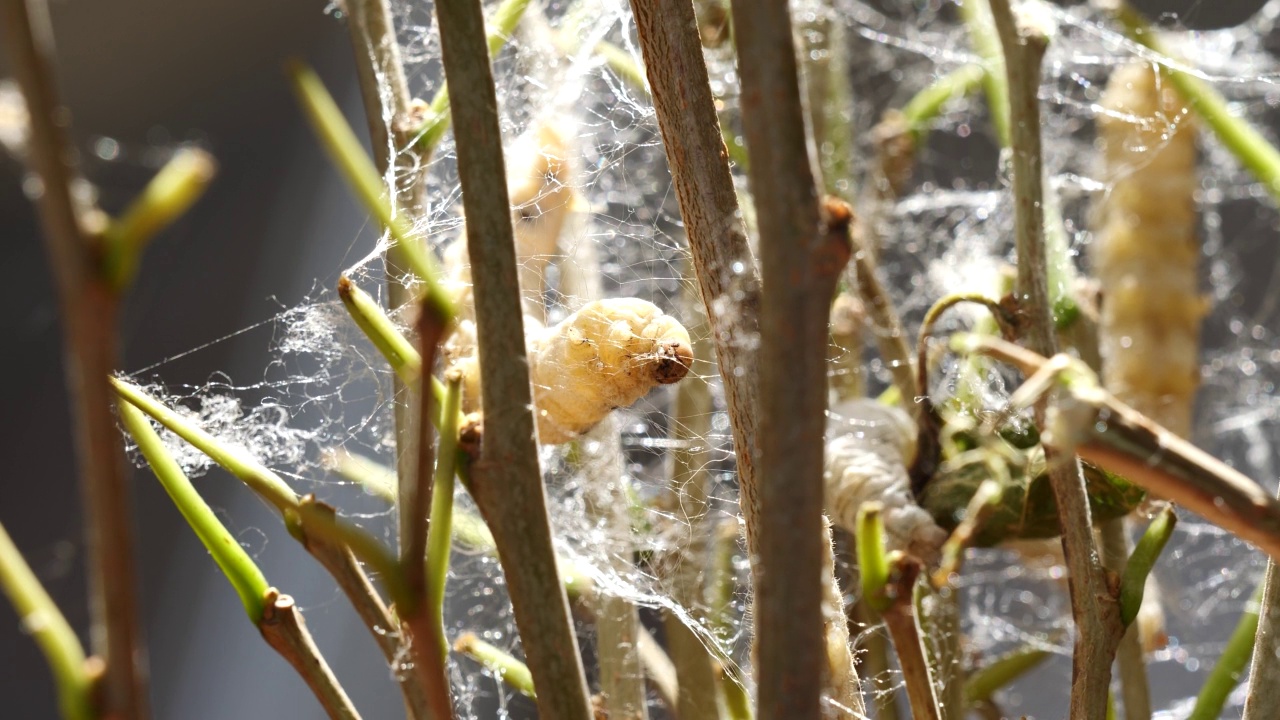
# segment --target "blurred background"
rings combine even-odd
[[[62,97],[72,111],[76,146],[107,211],[118,211],[179,143],[193,142],[211,151],[221,167],[212,189],[193,211],[154,242],[126,306],[121,327],[124,370],[143,369],[225,337],[191,357],[167,361],[163,374],[170,386],[203,385],[219,370],[244,383],[260,376],[272,329],[261,322],[335,284],[338,272],[366,253],[373,239],[361,212],[321,154],[298,111],[281,69],[284,59],[297,56],[313,63],[362,133],[363,124],[348,35],[333,6],[314,0],[184,0],[119,0],[111,3],[62,0],[52,5]],[[0,461],[0,518],[83,639],[87,628],[80,508],[62,372],[58,317],[35,216],[23,193],[23,168],[8,158],[0,159],[0,263],[5,281],[0,283]],[[156,718],[306,718],[322,716],[304,685],[288,667],[264,647],[227,585],[148,470],[134,483],[143,613],[150,652],[153,708]],[[322,570],[283,535],[273,514],[230,478],[215,471],[199,487],[255,556],[271,582],[299,599],[322,650],[367,718],[402,717],[401,701],[377,650]],[[54,718],[54,691],[45,664],[8,604],[0,602],[0,711],[4,718]],[[1261,0],[1146,0],[1137,4],[1154,17],[1172,11],[1187,25],[1209,27],[1237,24],[1259,8]],[[0,79],[8,74],[0,53]]]

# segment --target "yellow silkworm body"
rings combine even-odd
[[[1098,208],[1092,252],[1094,271],[1102,291],[1099,340],[1105,386],[1116,396],[1183,437],[1189,435],[1194,397],[1199,384],[1199,333],[1206,306],[1198,285],[1199,245],[1197,239],[1194,193],[1197,186],[1195,133],[1185,104],[1148,64],[1130,64],[1114,71],[1100,102],[1104,110],[1098,121],[1098,134],[1104,162],[1102,177],[1108,188]]]
[[[631,405],[657,385],[677,382],[689,372],[693,358],[691,340],[683,325],[650,302],[630,298],[616,298],[593,301],[555,325],[543,329],[530,318],[526,318],[526,338],[539,439],[544,444],[566,443],[596,425],[613,409]],[[474,353],[457,359],[457,367],[464,373],[464,408],[469,411],[480,410],[480,373]]]
[[[877,501],[882,503],[887,549],[907,552],[926,562],[934,561],[948,533],[937,525],[932,516],[917,504],[911,494],[908,467],[916,453],[916,424],[905,411],[864,397],[836,404],[829,412],[824,471],[826,504],[834,523],[852,532],[855,528],[858,510],[866,502]]]
[[[548,125],[543,124],[519,141],[511,154],[511,169],[508,179],[508,190],[512,211],[514,238],[519,265],[521,287],[529,300],[539,298],[545,288],[544,279],[547,266],[556,255],[559,238],[571,213],[578,205],[578,197],[572,186],[572,165],[569,161],[569,148],[562,136]],[[446,282],[460,308],[469,313],[472,305],[470,269],[464,230],[444,252]],[[541,302],[526,302],[527,311],[541,317]]]

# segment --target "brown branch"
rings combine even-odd
[[[306,682],[330,718],[334,720],[359,720],[360,716],[324,659],[306,627],[302,614],[289,595],[280,594],[274,587],[266,593],[263,616],[259,623],[259,629],[265,641],[283,657],[299,674]]]
[[[882,616],[898,657],[913,718],[917,720],[940,720],[941,715],[929,663],[915,614],[914,592],[916,580],[920,572],[919,562],[909,556],[900,556],[894,568],[892,601],[882,612]]]
[[[125,462],[112,414],[113,396],[107,378],[118,362],[118,296],[103,272],[101,238],[89,228],[90,210],[78,206],[71,186],[79,179],[61,106],[54,81],[54,45],[47,7],[43,0],[4,0],[2,7],[5,45],[30,116],[29,160],[43,187],[37,203],[58,296],[63,328],[65,373],[71,403],[85,521],[92,650],[106,661],[99,711],[133,719],[148,717],[146,655],[137,609],[131,497]]]
[[[1047,356],[1057,352],[1048,291],[1043,219],[1042,157],[1041,153],[1039,91],[1041,63],[1047,41],[1043,33],[1020,31],[1009,0],[989,0],[1006,61],[1005,68],[1010,94],[1017,263],[1015,294],[1023,319],[1024,338],[1031,349]],[[1070,708],[1071,718],[1096,718],[1105,716],[1113,658],[1124,631],[1119,618],[1117,598],[1098,559],[1092,528],[1088,500],[1078,462],[1069,457],[1055,457],[1046,450],[1050,480],[1062,527],[1062,544],[1067,567],[1073,619],[1076,626]],[[1042,421],[1045,405],[1038,405],[1037,415]]]
[[[496,97],[485,34],[484,21],[479,0],[440,0],[436,5],[446,77],[451,87],[469,89],[450,100],[455,127],[468,130],[457,134],[458,169],[467,221],[467,245],[472,267],[483,393],[484,440],[480,458],[472,464],[471,491],[495,537],[525,655],[539,690],[538,703],[542,717],[570,720],[588,720],[592,715],[585,675],[571,621],[568,603],[556,566],[549,519],[538,460],[523,320]]]
[[[757,707],[761,720],[820,718],[828,654],[823,631],[823,557],[831,548],[823,545],[823,450],[826,419],[826,357],[829,309],[838,276],[850,257],[848,230],[853,215],[846,204],[832,200],[820,215],[819,195],[810,161],[789,4],[733,1],[734,38],[742,87],[741,112],[750,159],[749,180],[758,219],[763,288],[760,321],[760,445],[739,449],[739,456],[758,451],[760,508],[755,585],[755,651],[758,682]]]
[[[428,517],[431,509],[435,470],[432,426],[427,422],[418,422],[417,465],[414,482],[400,483],[399,508],[401,532],[400,571],[403,575],[407,597],[397,608],[419,683],[425,692],[433,720],[451,720],[454,715],[446,662],[444,631],[429,602],[426,560],[428,536]],[[433,366],[439,343],[447,326],[430,302],[423,301],[419,312],[418,333],[422,366],[425,373]],[[433,417],[431,392],[422,392],[419,385],[417,393],[420,399],[418,419]]]
[[[754,455],[758,433],[757,361],[755,351],[758,339],[759,280],[738,205],[699,38],[693,4],[680,0],[631,0],[638,34],[656,113],[693,260],[695,274],[710,323],[735,443],[741,507],[746,523],[749,553],[754,556],[759,544],[759,494]]]

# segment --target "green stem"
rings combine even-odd
[[[441,652],[446,658],[448,650],[443,630],[444,604],[452,537],[454,497],[454,482],[456,471],[459,410],[461,401],[461,378],[456,376],[449,379],[441,409],[440,436],[428,532],[426,562],[427,574],[427,598],[429,619],[440,626]]]
[[[339,279],[338,288],[339,295],[353,320],[379,351],[406,385],[413,386],[420,380],[422,363],[421,355],[411,342],[403,335],[378,303],[368,294],[345,277]],[[431,391],[433,395],[433,408],[438,409],[443,406],[445,395],[445,386],[437,377],[431,376]],[[439,428],[440,420],[438,415],[434,420]]]
[[[404,590],[397,563],[375,538],[360,529],[338,521],[330,510],[326,510],[310,496],[301,498],[276,474],[251,457],[245,451],[227,445],[189,420],[153,398],[135,385],[114,376],[109,380],[119,396],[185,440],[243,482],[285,516],[286,524],[300,523],[308,534],[313,532],[347,547],[360,559],[382,574],[394,598],[403,600]]]
[[[177,151],[168,162],[152,179],[121,216],[110,223],[105,234],[104,273],[117,290],[121,290],[129,286],[136,272],[142,251],[149,240],[158,232],[181,216],[198,200],[214,177],[217,165],[211,155],[199,149],[184,148]]]
[[[325,466],[346,479],[364,488],[365,492],[382,499],[391,504],[395,504],[397,495],[397,479],[395,471],[368,457],[342,449],[336,449],[326,452]]]
[[[927,137],[930,123],[939,116],[945,105],[953,99],[969,95],[981,84],[988,83],[990,74],[982,65],[968,64],[948,73],[920,91],[908,101],[901,111],[903,119],[916,147],[920,147]]]
[[[959,6],[962,17],[968,29],[971,44],[982,60],[985,72],[983,82],[993,124],[999,144],[1004,148],[1011,145],[1009,89],[1004,68],[1005,59],[1001,43],[988,4],[982,0],[963,0]]]
[[[532,674],[528,666],[509,654],[492,645],[481,640],[473,633],[467,632],[454,643],[454,650],[475,660],[495,674],[506,684],[513,689],[531,698],[536,698],[536,694]]]
[[[1147,577],[1171,536],[1176,525],[1177,517],[1172,507],[1166,506],[1152,521],[1137,544],[1126,565],[1122,576],[1119,596],[1121,620],[1127,628],[1136,618],[1142,602]]]
[[[884,544],[884,529],[881,504],[877,502],[863,504],[859,510],[857,518],[856,543],[860,578],[864,597],[872,608],[878,612],[882,612],[888,608],[892,601],[884,593],[889,581],[890,567]]]
[[[1259,611],[1264,586],[1260,584],[1246,606],[1222,653],[1212,668],[1202,687],[1188,720],[1215,720],[1219,718],[1229,696],[1238,684],[1252,656],[1259,622]]]
[[[218,518],[216,514],[203,499],[164,445],[163,441],[144,414],[129,402],[121,401],[119,405],[120,416],[126,429],[133,438],[162,486],[240,597],[246,613],[255,626],[263,619],[264,598],[269,586],[261,570]]]
[[[1255,128],[1246,120],[1233,114],[1226,99],[1211,86],[1191,73],[1163,62],[1159,68],[1163,74],[1218,137],[1223,144],[1265,187],[1275,200],[1280,201],[1280,152]],[[1127,6],[1121,6],[1115,15],[1129,38],[1167,59],[1171,57],[1153,30],[1139,12]]]
[[[453,302],[438,282],[441,275],[432,254],[423,248],[421,239],[414,237],[405,214],[396,214],[385,195],[383,180],[340,110],[316,74],[296,60],[288,65],[290,77],[299,101],[325,149],[363,205],[389,233],[415,275],[424,283],[423,302],[432,307],[435,314],[446,322],[455,316]]]
[[[971,674],[964,686],[964,696],[967,703],[971,705],[990,700],[997,691],[1007,686],[1026,673],[1038,666],[1045,660],[1051,656],[1051,652],[1030,647],[1023,647],[992,660],[975,672]]]
[[[31,635],[44,654],[58,688],[59,704],[63,717],[67,720],[89,720],[95,717],[90,698],[91,683],[86,671],[84,650],[77,636],[22,556],[4,527],[0,523],[0,586],[11,601],[21,621],[23,629]]]
[[[229,471],[281,512],[297,508],[300,499],[281,478],[241,450],[226,445],[191,421],[153,398],[137,386],[122,379],[113,377],[110,383],[119,396],[145,413],[207,455],[217,464]]]
[[[423,122],[415,133],[417,148],[424,158],[429,158],[451,125],[450,100],[447,81],[442,83],[431,102],[425,109]],[[504,0],[487,23],[490,29],[486,36],[488,51],[491,57],[496,56],[511,36],[529,4],[530,0]]]

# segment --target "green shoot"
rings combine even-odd
[[[256,625],[263,619],[264,598],[269,586],[259,567],[225,527],[201,496],[168,450],[144,414],[130,403],[121,401],[119,405],[121,419],[157,478],[176,506],[235,590],[250,620]]]
[[[1142,602],[1146,581],[1155,563],[1171,536],[1176,525],[1177,517],[1173,509],[1167,505],[1152,521],[1137,544],[1126,566],[1122,577],[1119,596],[1121,620],[1127,628],[1136,618]]]

